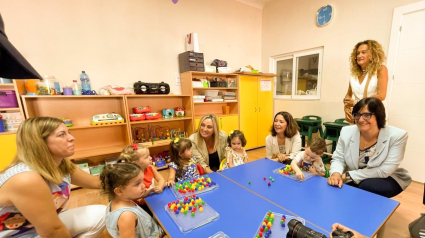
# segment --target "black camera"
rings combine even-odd
[[[305,226],[299,221],[295,219],[289,220],[288,227],[289,230],[286,237],[289,238],[326,238],[328,237],[324,235],[309,228]]]
[[[354,234],[350,231],[344,232],[340,230],[334,230],[336,231],[332,232],[332,238],[350,238],[354,236]]]

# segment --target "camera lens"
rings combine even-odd
[[[288,227],[289,230],[286,237],[289,238],[327,238],[326,236],[313,230],[312,229],[305,226],[299,221],[295,219],[289,220]]]

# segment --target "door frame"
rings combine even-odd
[[[392,90],[395,78],[394,74],[396,66],[397,60],[397,54],[402,28],[401,28],[403,20],[404,15],[425,9],[425,0],[420,2],[414,3],[407,5],[395,8],[393,14],[393,19],[391,28],[390,41],[388,49],[387,65],[390,82],[388,86],[387,93],[388,102],[386,112],[387,110],[387,120],[388,124],[390,124],[389,120],[390,118],[388,113],[390,109],[391,105],[391,100]]]

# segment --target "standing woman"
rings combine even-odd
[[[105,221],[106,205],[92,205],[63,211],[69,199],[71,183],[85,188],[100,189],[100,179],[85,172],[71,162],[68,158],[74,154],[74,138],[61,119],[47,117],[36,117],[25,120],[20,126],[17,133],[17,153],[14,159],[5,170],[0,171],[0,222],[5,225],[0,227],[0,237],[8,237],[12,236],[21,237],[57,237],[66,238],[75,237],[84,238],[99,237],[105,227]]]
[[[299,132],[298,133],[299,128],[297,124],[290,113],[284,111],[280,111],[275,115],[273,124],[270,130],[271,134],[266,137],[266,157],[274,161],[281,162],[281,163],[290,164],[293,158],[297,153],[301,151],[301,138]]]
[[[350,56],[350,64],[351,76],[347,93],[344,98],[344,108],[346,121],[350,122],[352,125],[354,122],[352,112],[352,107],[363,98],[370,97],[374,97],[382,101],[385,100],[386,96],[388,81],[388,71],[385,65],[382,64],[386,61],[386,57],[382,47],[376,40],[366,40],[356,44]]]
[[[225,158],[225,149],[227,145],[227,136],[224,131],[220,131],[218,125],[218,121],[215,115],[211,114],[205,114],[201,119],[197,131],[188,138],[192,141],[192,150],[193,156],[195,156],[197,161],[203,168],[206,173],[211,173],[216,171],[219,169],[221,161]]]

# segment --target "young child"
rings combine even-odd
[[[145,193],[146,188],[143,183],[144,174],[140,167],[136,164],[130,163],[117,163],[119,164],[105,166],[100,176],[103,193],[108,195],[110,202],[108,205],[106,213],[106,227],[109,233],[113,238],[126,237],[137,237],[135,238],[153,237],[158,238],[163,237],[164,233],[162,229],[158,225],[145,211],[138,206],[133,201]]]
[[[244,148],[245,144],[247,143],[243,133],[239,130],[235,130],[230,132],[228,138],[227,137],[228,147],[226,147],[226,155],[227,161],[223,166],[222,170],[236,166],[238,166],[248,162],[248,156]]]
[[[314,138],[309,142],[304,151],[299,152],[294,158],[291,164],[291,168],[295,171],[297,178],[301,180],[304,179],[304,175],[300,169],[301,168],[306,171],[322,176],[325,176],[326,171],[325,170],[324,165],[321,158],[326,148],[326,144],[324,138]]]
[[[132,163],[139,165],[144,173],[143,183],[147,189],[143,195],[138,199],[134,201],[152,216],[152,213],[144,201],[144,197],[148,196],[152,192],[157,193],[161,193],[165,186],[165,180],[161,174],[150,164],[152,159],[149,152],[149,149],[143,146],[139,146],[139,147],[135,144],[124,147],[119,157],[119,161],[123,162],[121,161]],[[156,179],[157,186],[155,186],[155,181]]]
[[[185,138],[175,138],[170,144],[170,152],[171,162],[169,165],[169,176],[168,180],[166,184],[169,186],[173,186],[175,183],[175,181],[181,181],[191,179],[199,176],[199,172],[196,165],[197,163],[196,158],[192,154],[192,149],[191,151],[192,144],[190,140]]]

